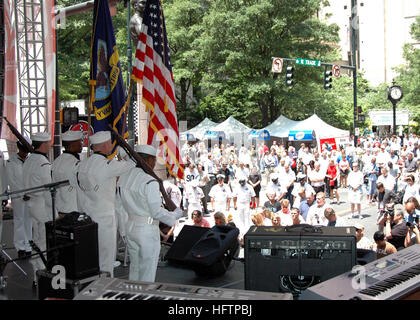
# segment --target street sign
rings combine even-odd
[[[355,129],[355,136],[359,136],[359,132],[360,134],[359,129],[357,126]]]
[[[283,59],[279,58],[273,58],[272,68],[272,72],[279,73],[282,71],[283,61]]]
[[[317,60],[312,60],[300,58],[296,58],[295,60],[295,64],[300,65],[311,66],[320,67],[321,65],[321,61]]]
[[[338,78],[339,77],[341,72],[340,70],[340,66],[338,65],[334,65],[332,69],[333,76],[336,78]]]

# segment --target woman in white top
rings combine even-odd
[[[415,179],[413,175],[410,174],[405,176],[405,182],[407,182],[407,186],[406,186],[403,199],[403,203],[404,203],[411,197],[419,198],[419,185],[415,183]]]
[[[348,176],[348,184],[349,188],[348,195],[348,200],[351,205],[351,211],[353,219],[354,217],[354,212],[355,204],[357,205],[357,209],[359,218],[362,219],[361,212],[361,202],[363,193],[362,192],[362,186],[364,182],[363,176],[362,172],[358,170],[358,166],[357,162],[353,162],[352,166],[354,170],[350,172]]]

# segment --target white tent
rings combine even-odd
[[[201,140],[203,139],[204,135],[204,133],[208,130],[213,130],[211,129],[218,125],[217,124],[206,117],[205,119],[196,126],[188,130],[181,133],[179,134],[186,137],[188,133],[193,135],[196,139]]]
[[[297,124],[289,130],[298,131],[302,130],[311,131],[315,131],[317,138],[340,138],[349,137],[349,131],[336,128],[328,124],[321,119],[315,114],[310,117],[297,123]]]
[[[267,130],[272,138],[273,137],[287,138],[290,130],[296,125],[300,122],[299,121],[295,121],[287,118],[282,115],[281,115],[272,123],[263,129]]]
[[[235,143],[237,145],[245,144],[249,144],[248,139],[248,134],[252,129],[242,123],[230,115],[226,120],[212,128],[210,130],[215,132],[220,131],[224,132],[227,140],[231,143]]]

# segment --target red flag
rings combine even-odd
[[[156,147],[159,151],[158,157],[165,159],[165,164],[171,174],[173,174],[182,179],[183,177],[184,168],[180,154],[179,132],[177,122],[175,94],[173,77],[162,7],[159,0],[148,0],[146,4],[133,67],[132,76],[134,80],[143,84],[142,94],[144,103],[149,114],[148,141],[147,143]]]

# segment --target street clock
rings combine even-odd
[[[402,89],[400,86],[394,85],[388,89],[388,97],[386,98],[392,102],[397,102],[401,100],[403,95]]]

